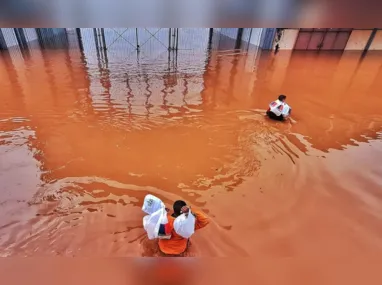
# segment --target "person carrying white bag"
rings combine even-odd
[[[157,197],[147,194],[142,210],[150,215],[144,217],[143,223],[149,239],[153,239],[158,238],[158,243],[161,253],[166,256],[180,256],[187,250],[189,243],[189,239],[195,231],[204,227],[209,223],[208,218],[201,211],[191,210],[184,201],[180,200],[174,202],[173,207],[173,214],[168,214],[169,210],[165,208],[164,204]],[[164,212],[166,212],[166,217],[164,217]]]
[[[171,238],[166,240],[162,239],[158,242],[161,253],[166,256],[180,256],[187,251],[189,244],[189,238],[193,233],[196,230],[203,228],[208,225],[209,221],[206,215],[200,211],[193,209],[191,210],[189,206],[185,202],[181,200],[176,200],[173,205],[173,214],[167,216],[168,220],[168,224],[166,224],[166,233],[171,233]]]

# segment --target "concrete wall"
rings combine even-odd
[[[372,31],[370,30],[353,30],[350,35],[350,37],[345,48],[345,50],[363,50],[365,47],[368,40],[370,36]]]
[[[283,32],[280,42],[278,42],[279,46],[280,49],[289,50],[293,49],[298,36],[299,30],[300,29],[285,29]],[[274,42],[273,48],[275,48],[276,44],[276,38]],[[276,36],[277,38],[277,33]]]
[[[370,47],[369,50],[382,50],[382,30],[378,30],[376,34]]]

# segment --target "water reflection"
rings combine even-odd
[[[262,193],[269,187],[291,195],[285,201],[300,197],[299,187],[309,178],[304,167],[313,163],[308,157],[326,157],[335,149],[340,150],[378,138],[382,123],[380,111],[381,54],[371,53],[363,59],[359,53],[316,53],[280,52],[276,55],[257,51],[247,54],[239,50],[202,52],[184,50],[134,53],[96,52],[84,44],[83,49],[51,50],[30,50],[30,57],[22,58],[11,52],[0,54],[0,70],[3,80],[0,84],[0,152],[2,163],[1,183],[6,189],[0,197],[3,204],[11,200],[22,201],[16,212],[7,208],[2,211],[0,229],[2,255],[60,254],[65,255],[91,254],[94,250],[106,254],[140,255],[143,240],[140,207],[145,194],[154,193],[167,202],[182,198],[210,213],[218,233],[217,240],[207,241],[203,252],[212,254],[248,253],[225,232],[230,228],[234,237],[238,221],[223,215],[227,205],[220,200],[227,196],[234,201],[240,196],[244,211],[249,210],[252,187]],[[263,115],[265,107],[280,93],[286,94],[294,112],[295,125],[270,122]],[[12,164],[5,173],[5,166],[15,158],[7,154],[13,150],[26,166],[28,187],[20,186],[17,176],[22,173],[18,164]],[[215,242],[222,247],[222,252],[215,252],[210,242]],[[273,176],[283,182],[281,186],[271,181]],[[30,236],[29,227],[34,229]]]

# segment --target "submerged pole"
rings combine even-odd
[[[176,32],[174,27],[172,37],[172,48],[174,51],[175,47],[175,36]]]
[[[19,44],[20,48],[25,49],[29,48],[28,47],[27,41],[23,30],[22,28],[14,28],[14,30],[18,44]]]
[[[211,48],[212,42],[213,32],[213,28],[210,28],[209,31],[209,39],[208,44],[210,50]]]
[[[178,50],[178,40],[179,32],[179,28],[177,28],[176,31],[176,50]]]
[[[83,51],[83,46],[81,32],[80,28],[76,28],[76,32],[79,46],[80,50]]]
[[[248,41],[247,50],[248,51],[249,50],[250,42],[252,35],[253,27],[252,29],[251,27]]]
[[[168,46],[168,50],[172,49],[171,48],[171,28],[169,28],[169,33]]]
[[[99,50],[98,37],[96,28],[93,28],[94,39],[95,41],[97,52]]]
[[[138,28],[136,28],[136,48],[138,51],[140,47],[139,43],[138,34]]]
[[[103,49],[106,50],[107,49],[105,37],[104,28],[99,29],[101,30],[101,36],[103,45]]]
[[[6,42],[1,29],[0,30],[0,50],[6,50],[8,49],[7,46]]]
[[[239,28],[238,31],[235,45],[235,49],[240,49],[242,38],[243,32],[243,28]]]
[[[362,55],[363,57],[366,54],[370,47],[375,37],[378,30],[379,29],[375,28],[372,31],[372,32],[368,40],[368,42],[367,42],[363,52]]]

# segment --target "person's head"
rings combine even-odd
[[[178,200],[174,202],[173,206],[174,214],[177,216],[181,215],[181,211],[182,207],[186,206],[188,204],[182,200]]]
[[[284,95],[280,95],[278,98],[279,101],[284,102],[285,101],[287,97]]]

